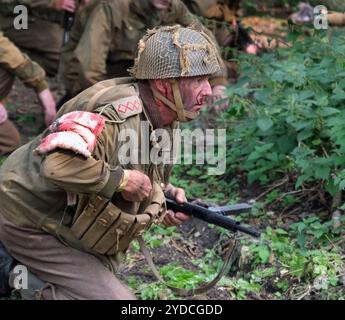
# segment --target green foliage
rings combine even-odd
[[[154,283],[150,284],[144,284],[138,287],[137,292],[138,296],[143,300],[165,300],[167,299],[172,300],[176,300],[176,298],[174,294],[168,289],[167,289],[165,285],[158,283]]]
[[[260,297],[273,299],[300,298],[302,294],[293,292],[292,288],[301,288],[304,293],[306,286],[321,298],[330,298],[337,299],[343,297],[342,288],[344,280],[345,263],[342,249],[334,243],[338,240],[337,230],[332,229],[328,223],[321,223],[319,218],[312,216],[292,225],[287,229],[267,227],[258,241],[246,236],[242,241],[242,252],[240,265],[238,271],[223,279],[219,282],[218,286],[226,290],[233,299],[244,299]],[[169,285],[180,288],[190,289],[213,279],[222,265],[223,261],[216,251],[206,249],[204,255],[200,258],[192,260],[188,268],[178,261],[174,261],[159,267],[159,271]],[[133,276],[126,279],[130,287],[143,299],[181,299],[163,285],[157,282],[143,283],[141,279]],[[166,245],[169,245],[168,240],[176,236],[170,231],[165,235]],[[302,246],[298,235],[304,232],[305,239]],[[144,264],[143,271],[150,274],[149,269]]]
[[[330,223],[321,223],[318,217],[309,217],[298,223],[293,224],[289,233],[281,228],[273,229],[268,226],[259,243],[255,243],[249,246],[250,252],[252,253],[251,262],[256,267],[269,264],[275,265],[277,269],[265,269],[257,270],[253,273],[263,278],[268,274],[274,274],[275,270],[280,270],[281,277],[277,286],[278,289],[287,286],[287,282],[283,281],[285,276],[289,276],[289,280],[294,279],[312,283],[317,282],[319,277],[327,278],[327,284],[334,287],[342,283],[342,276],[344,268],[344,262],[342,256],[342,250],[338,247],[334,245],[332,239],[337,241],[337,236],[338,230],[330,228]],[[303,234],[303,241],[301,241],[301,234]],[[318,290],[318,285],[314,285]]]
[[[22,115],[17,115],[16,118],[16,122],[26,124],[31,124],[36,122],[36,118],[35,115],[31,114],[20,114]]]
[[[169,284],[175,287],[182,288],[190,289],[194,287],[198,284],[203,280],[205,276],[196,272],[192,270],[188,270],[183,268],[177,263],[171,263],[164,266],[160,269],[160,274],[167,280]]]
[[[0,156],[0,167],[7,158],[7,156]]]
[[[292,49],[281,49],[274,53],[267,54],[262,57],[243,57],[241,62],[243,76],[237,84],[228,88],[228,92],[232,106],[227,115],[229,126],[227,141],[229,142],[228,159],[232,166],[228,170],[228,174],[240,169],[248,173],[248,181],[266,183],[273,180],[283,173],[294,171],[300,173],[296,183],[297,188],[306,182],[321,181],[331,194],[343,189],[345,185],[345,131],[341,128],[345,118],[345,82],[344,78],[345,56],[345,35],[339,35],[331,41],[323,33],[297,42]]]
[[[173,171],[173,175],[170,180],[171,183],[185,189],[188,197],[191,198],[197,198],[201,197],[208,201],[216,203],[231,203],[236,197],[236,192],[234,191],[238,186],[238,182],[234,179],[227,179],[225,180],[223,176],[212,175],[207,175],[208,166],[195,165],[191,166],[185,165],[175,165]],[[198,172],[199,176],[195,173]]]
[[[334,224],[332,220],[324,223],[320,222],[319,218],[313,216],[311,217],[305,218],[300,222],[292,224],[290,227],[297,235],[297,240],[299,247],[303,250],[309,247],[314,244],[327,244],[331,241],[335,241],[339,240],[340,233],[342,230],[341,226],[334,228]],[[341,219],[344,220],[344,218]]]
[[[162,245],[168,241],[172,237],[176,238],[180,235],[176,232],[176,227],[166,227],[159,225],[153,225],[153,227],[149,229],[151,230],[145,232],[143,236],[145,242],[149,247],[154,248],[160,247]],[[138,244],[137,243],[133,249],[138,250]]]
[[[231,108],[221,116],[220,128],[227,126],[227,173],[222,176],[208,176],[204,166],[175,166],[171,183],[185,188],[189,197],[201,197],[218,203],[233,202],[237,200],[237,193],[242,191],[243,181],[236,178],[246,175],[248,182],[258,182],[265,187],[277,178],[286,175],[297,177],[295,184],[297,189],[305,183],[318,184],[333,195],[345,188],[345,135],[342,124],[345,119],[345,37],[339,33],[330,40],[323,34],[316,34],[311,38],[297,41],[293,48],[283,49],[259,57],[241,56],[239,63],[243,75],[237,84],[230,87],[228,91],[231,101]],[[242,255],[239,268],[219,282],[219,286],[235,299],[261,298],[270,299],[310,299],[312,292],[315,299],[345,299],[344,280],[345,263],[343,251],[340,246],[342,242],[341,233],[345,218],[341,219],[342,227],[334,228],[331,222],[324,222],[310,213],[291,225],[283,224],[283,217],[278,219],[273,211],[267,211],[266,206],[272,208],[278,199],[284,207],[302,202],[290,192],[286,193],[272,189],[262,201],[255,203],[251,212],[235,218],[241,221],[256,221],[255,227],[266,226],[260,239],[242,238]],[[182,264],[175,261],[160,268],[161,274],[173,285],[185,288],[192,288],[198,283],[212,280],[223,261],[214,250],[206,250],[206,254],[201,258],[191,261],[192,265],[187,269]],[[142,299],[177,298],[161,284],[135,285]],[[165,235],[159,230],[157,235],[146,236],[152,247],[167,244],[172,233]]]

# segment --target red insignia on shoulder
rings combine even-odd
[[[122,99],[116,100],[116,101],[112,103],[112,105],[121,119],[125,119],[131,116],[138,114],[142,112],[142,103],[139,97],[137,96],[130,96],[132,97],[127,97]]]

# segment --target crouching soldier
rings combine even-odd
[[[163,222],[167,225],[178,225],[190,218],[182,213],[166,211],[164,191],[168,193],[180,203],[186,201],[184,190],[169,184],[171,165],[152,161],[139,161],[146,158],[147,154],[140,154],[141,144],[146,143],[150,151],[157,146],[157,141],[149,139],[162,127],[169,132],[181,121],[189,121],[197,117],[200,109],[204,107],[206,98],[213,93],[207,78],[220,70],[220,59],[212,41],[204,32],[176,25],[151,30],[139,43],[138,53],[132,72],[133,78],[118,78],[102,81],[84,91],[63,105],[54,124],[31,142],[14,152],[2,166],[0,172],[0,240],[10,255],[29,269],[28,289],[20,290],[26,298],[59,299],[131,299],[136,297],[114,275],[130,243],[153,224]],[[124,156],[121,151],[128,140],[119,138],[129,129],[140,137],[138,146],[131,150],[131,162],[120,161]],[[144,136],[140,128],[143,121],[148,125],[150,134]]]

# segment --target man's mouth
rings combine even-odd
[[[170,3],[170,1],[165,0],[161,0],[157,2],[157,4],[160,8],[165,9],[168,7],[169,7]]]
[[[202,96],[197,99],[197,104],[201,106],[206,104],[207,97],[206,96]]]
[[[196,112],[200,112],[200,110],[206,106],[205,103],[201,103],[203,104],[198,104],[194,106],[193,111]]]

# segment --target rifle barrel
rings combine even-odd
[[[182,212],[196,217],[204,221],[227,229],[233,231],[237,231],[237,230],[255,237],[260,237],[260,232],[252,228],[243,226],[239,222],[222,215],[222,213],[209,210],[206,208],[196,205],[187,202],[181,205],[177,203],[173,200],[169,198],[166,198],[167,208],[175,212]]]

